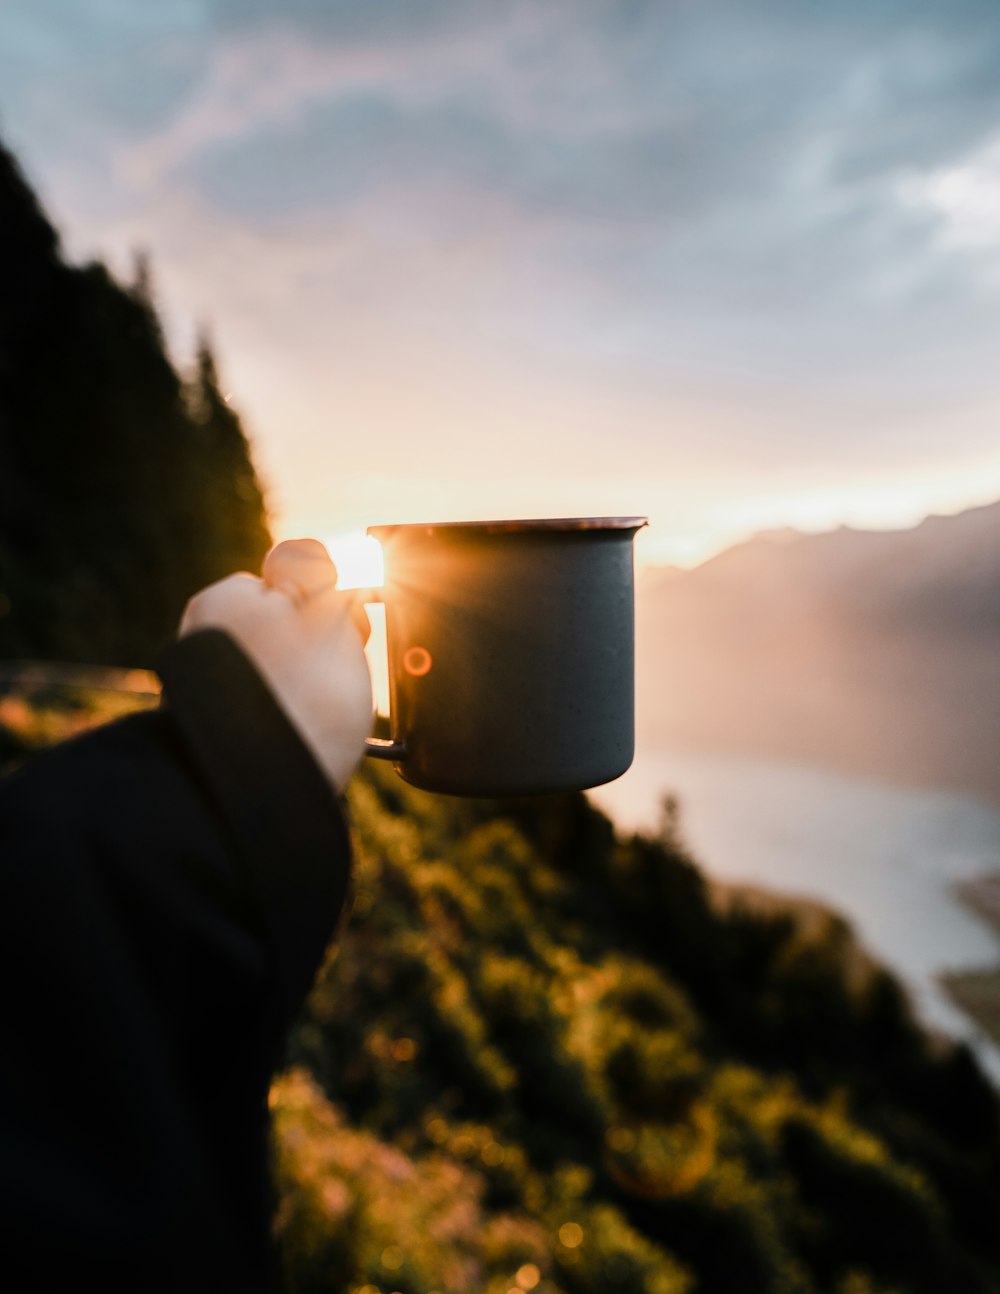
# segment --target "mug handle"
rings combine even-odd
[[[365,742],[365,754],[379,759],[397,761],[403,758],[405,751],[404,742],[387,739],[368,737]],[[377,587],[344,590],[344,593],[362,604],[385,603],[383,590]]]
[[[405,746],[403,742],[370,737],[365,740],[365,754],[379,759],[396,761],[401,760],[405,753]]]

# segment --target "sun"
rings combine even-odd
[[[337,568],[338,574],[337,587],[343,589],[383,587],[384,581],[384,566],[382,549],[377,540],[360,531],[321,536],[322,541]]]
[[[383,588],[385,581],[383,551],[378,541],[361,531],[353,531],[322,536],[322,541],[338,570],[338,589],[369,589]],[[389,714],[389,692],[385,607],[376,603],[366,605],[371,628],[365,651],[371,673],[375,706],[380,715]]]

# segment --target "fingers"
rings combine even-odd
[[[285,590],[294,601],[303,602],[335,588],[337,580],[337,571],[323,544],[314,539],[287,540],[273,547],[265,557],[262,569],[262,577],[268,588]]]
[[[361,638],[363,644],[366,644],[370,636],[372,627],[360,595],[361,590],[346,590],[340,595],[346,602],[351,619]]]
[[[372,628],[361,603],[355,598],[337,591],[337,570],[322,543],[314,539],[287,540],[275,546],[266,556],[262,568],[263,581],[268,588],[286,594],[305,617],[319,626],[332,625],[339,621],[346,609],[363,642],[367,642]]]
[[[262,583],[258,578],[244,572],[229,576],[198,592],[189,601],[184,610],[179,630],[180,636],[203,628],[222,625],[229,620],[245,618],[247,612],[258,604]]]

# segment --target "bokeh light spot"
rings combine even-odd
[[[559,1239],[561,1244],[566,1248],[573,1249],[579,1246],[583,1242],[584,1234],[582,1227],[577,1222],[567,1222],[560,1227],[559,1232]]]
[[[494,1141],[490,1141],[483,1148],[481,1152],[481,1158],[485,1165],[489,1167],[496,1167],[503,1163],[506,1156],[504,1148]]]
[[[534,1263],[526,1263],[519,1268],[515,1276],[515,1280],[519,1288],[524,1291],[529,1291],[533,1289],[539,1284],[541,1277],[540,1269]]]
[[[419,646],[414,646],[407,649],[403,658],[404,669],[411,675],[415,677],[422,677],[430,672],[432,665],[432,658],[430,653],[426,648]]]
[[[404,1257],[402,1249],[397,1246],[393,1245],[387,1247],[382,1251],[381,1258],[381,1263],[384,1268],[391,1271],[396,1271],[403,1265]]]

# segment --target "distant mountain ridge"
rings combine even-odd
[[[637,616],[639,740],[694,749],[812,760],[894,779],[956,788],[1000,798],[1000,501],[950,516],[930,516],[912,529],[896,531],[766,532],[725,551],[691,571],[651,570],[640,577]]]

